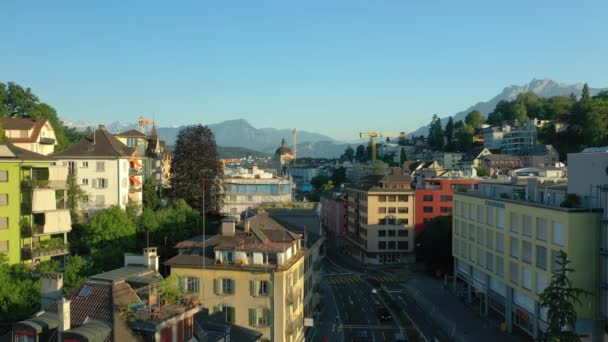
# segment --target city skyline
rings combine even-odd
[[[0,56],[0,82],[14,81],[33,90],[43,101],[55,107],[63,120],[95,122],[134,121],[138,115],[153,116],[163,127],[197,123],[209,124],[242,117],[256,127],[291,128],[318,132],[339,140],[352,141],[359,131],[412,131],[430,122],[432,115],[448,116],[494,96],[507,86],[524,84],[532,79],[550,78],[566,83],[588,82],[592,87],[608,87],[608,77],[596,71],[606,69],[608,48],[598,43],[605,34],[601,15],[608,5],[600,2],[574,6],[565,2],[527,4],[491,5],[474,1],[459,5],[385,2],[382,6],[356,1],[324,3],[288,4],[269,1],[253,4],[242,3],[237,5],[190,3],[181,7],[144,3],[127,8],[115,1],[93,8],[74,2],[42,4],[33,8],[16,3],[0,3],[0,17],[5,24],[4,33],[13,38],[5,42],[5,53]],[[374,128],[366,121],[374,117]]]

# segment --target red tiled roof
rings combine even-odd
[[[1,118],[0,123],[3,129],[8,130],[29,130],[33,128],[33,130],[30,136],[26,138],[9,138],[10,141],[14,143],[28,143],[35,142],[40,134],[42,127],[46,124],[47,120],[42,119],[38,120],[23,118]]]

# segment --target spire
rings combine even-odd
[[[281,147],[286,147],[286,143],[284,137],[282,140]]]
[[[156,130],[156,126],[157,125],[153,124],[150,134],[150,138],[156,140],[158,137],[157,128]]]

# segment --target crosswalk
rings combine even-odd
[[[352,284],[366,281],[365,279],[359,276],[355,275],[334,275],[326,277],[329,284],[335,285],[340,284]],[[395,278],[391,276],[378,276],[376,277],[380,282],[389,283],[398,281]]]

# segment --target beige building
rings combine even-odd
[[[42,119],[12,118],[0,118],[0,126],[5,130],[5,135],[11,143],[18,147],[37,153],[44,155],[48,155],[54,152],[57,141],[54,130],[49,121]]]
[[[346,208],[347,221],[346,228],[346,237],[351,255],[362,262],[368,264],[402,263],[413,260],[414,256],[414,191],[410,186],[411,178],[407,176],[370,176],[362,178],[359,182],[345,187],[347,201]]]
[[[304,301],[304,264],[306,249],[302,247],[302,239],[301,235],[290,232],[267,214],[263,213],[243,221],[237,226],[234,221],[223,221],[221,233],[207,238],[200,236],[181,242],[175,247],[179,249],[179,254],[165,263],[171,267],[171,273],[178,276],[193,292],[198,292],[203,305],[214,312],[223,311],[230,322],[255,330],[263,334],[261,341],[283,341],[287,342],[304,341],[303,317]]]

